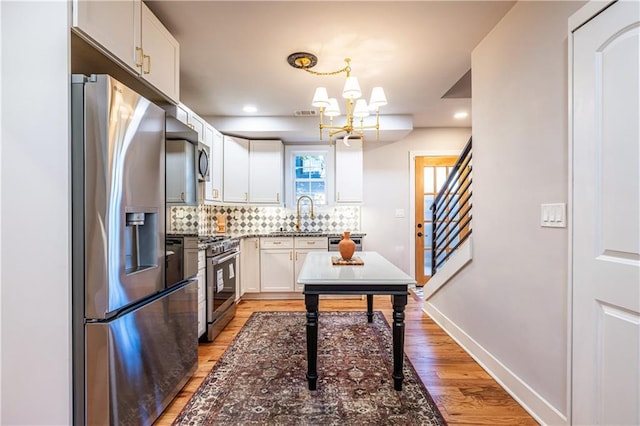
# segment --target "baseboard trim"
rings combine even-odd
[[[432,319],[454,340],[497,382],[539,423],[545,425],[567,425],[567,417],[561,413],[526,383],[510,370],[441,312],[430,302],[424,301],[423,311]]]
[[[472,236],[469,237],[451,256],[437,273],[431,277],[427,283],[423,288],[423,296],[425,301],[431,297],[466,265],[472,260]]]

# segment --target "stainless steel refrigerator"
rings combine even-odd
[[[107,75],[73,75],[71,87],[72,108],[72,277],[74,392],[74,425],[149,425],[153,422],[191,376],[197,367],[197,285],[195,280],[187,280],[167,288],[165,282],[165,111]]]

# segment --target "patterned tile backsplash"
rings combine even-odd
[[[296,209],[273,206],[225,206],[201,205],[199,206],[169,207],[167,214],[170,219],[170,233],[176,233],[210,235],[217,233],[217,215],[226,215],[226,228],[228,234],[237,235],[274,232],[279,231],[294,231],[296,226]],[[331,233],[341,233],[346,230],[354,232],[360,231],[360,206],[341,206],[321,207],[315,206],[313,220],[310,216],[309,206],[305,205],[301,207],[300,227],[303,231],[317,231]]]

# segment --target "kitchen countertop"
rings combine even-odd
[[[222,234],[201,235],[204,237],[212,237],[219,236],[233,238],[269,237],[314,237],[339,237],[343,235],[343,233],[335,232],[311,232],[299,231],[301,232],[293,231],[272,231],[274,232],[257,233],[235,234],[226,233]],[[186,233],[167,233],[167,237],[176,236],[198,237],[198,234]],[[350,236],[357,237],[362,237],[366,236],[366,233],[360,232],[351,232]]]
[[[272,231],[274,232],[238,234],[229,234],[231,233],[220,234],[202,235],[203,237],[208,236],[214,237],[218,236],[239,239],[245,238],[286,237],[341,237],[343,233],[336,232],[294,231]],[[166,233],[167,237],[176,236],[181,236],[198,237],[198,234],[186,233]],[[364,237],[367,233],[357,232],[351,232],[351,237]],[[197,247],[201,250],[205,250],[210,243],[205,243],[201,242]]]

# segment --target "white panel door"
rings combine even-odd
[[[179,102],[179,84],[180,78],[179,74],[180,56],[179,43],[144,3],[142,3],[141,35],[143,55],[141,69],[141,73],[142,77],[173,100]]]
[[[205,193],[208,201],[222,201],[223,169],[223,135],[213,127],[208,126],[205,130],[206,134],[208,134],[208,130],[211,131],[210,140],[210,156],[209,160],[210,172],[210,180],[205,182]]]
[[[143,59],[140,51],[141,45],[140,23],[141,17],[141,0],[123,1],[113,1],[109,2],[99,1],[73,0],[73,25],[83,32],[132,69],[139,72],[139,62]]]
[[[294,290],[293,279],[293,249],[262,249],[260,252],[260,283],[262,292],[290,292]]]
[[[361,140],[352,140],[348,146],[338,139],[335,146],[335,190],[336,194],[335,198],[337,203],[358,203],[363,201],[363,149]]]
[[[248,201],[249,181],[249,140],[224,135],[223,140],[223,159],[223,197],[225,202],[232,202],[245,203]]]
[[[282,201],[283,175],[283,143],[279,140],[254,140],[250,141],[249,155],[249,202],[254,203],[263,203],[280,204]]]
[[[604,10],[573,33],[573,153],[572,306],[572,423],[578,425],[640,425],[640,182],[640,133],[639,129],[640,59],[640,3],[636,1],[620,1]]]

